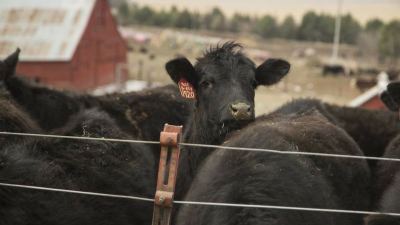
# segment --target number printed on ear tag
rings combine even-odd
[[[182,97],[186,98],[193,99],[195,98],[195,94],[194,90],[192,86],[187,80],[183,79],[181,79],[178,83],[179,89]]]

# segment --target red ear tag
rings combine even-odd
[[[196,98],[195,97],[195,92],[192,86],[187,80],[183,79],[181,79],[178,83],[179,89],[182,97],[192,99]]]

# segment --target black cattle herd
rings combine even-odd
[[[33,82],[16,75],[19,49],[0,62],[0,131],[88,137],[145,140],[157,141],[164,124],[184,125],[183,142],[192,143],[301,152],[394,158],[400,159],[400,127],[398,111],[400,104],[400,83],[391,83],[382,95],[382,99],[391,111],[344,107],[328,104],[316,99],[299,99],[285,104],[269,114],[255,117],[254,102],[255,89],[260,85],[272,85],[280,81],[289,71],[290,65],[286,60],[270,58],[258,66],[243,53],[240,45],[232,41],[209,48],[193,65],[183,56],[167,62],[166,71],[176,84],[184,78],[195,90],[195,100],[182,98],[175,84],[136,92],[96,96],[56,90]],[[175,196],[176,200],[348,210],[400,213],[400,162],[354,158],[325,157],[313,155],[279,154],[256,151],[236,151],[220,148],[182,147]],[[30,136],[0,135],[0,183],[14,184],[154,198],[160,145],[80,139],[76,140]],[[115,225],[125,224],[151,225],[153,202],[27,189],[0,185],[0,224],[9,225]],[[400,224],[400,218],[395,215],[349,213],[240,207],[191,205],[175,205],[172,223],[178,225],[387,225]]]

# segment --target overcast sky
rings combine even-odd
[[[305,11],[312,10],[319,12],[324,12],[335,13],[337,8],[337,1],[333,0],[130,0],[133,2],[139,3],[140,5],[147,4],[159,9],[164,8],[168,8],[173,5],[175,5],[179,8],[187,8],[191,10],[196,10],[202,12],[209,10],[214,6],[217,6],[223,10],[226,14],[230,15],[235,12],[240,12],[255,15],[270,14],[282,18],[290,13],[297,19],[301,18]],[[343,0],[343,13],[349,12],[356,17],[362,23],[371,18],[380,18],[386,21],[396,18],[400,20],[400,0]]]

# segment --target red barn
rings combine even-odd
[[[18,65],[17,72],[25,76],[38,79],[42,82],[60,88],[79,90],[87,90],[116,81],[116,71],[120,69],[122,64],[126,63],[127,46],[118,31],[117,26],[111,14],[110,7],[106,0],[0,0],[0,57],[2,58],[14,51],[17,47],[21,48],[20,64]]]

